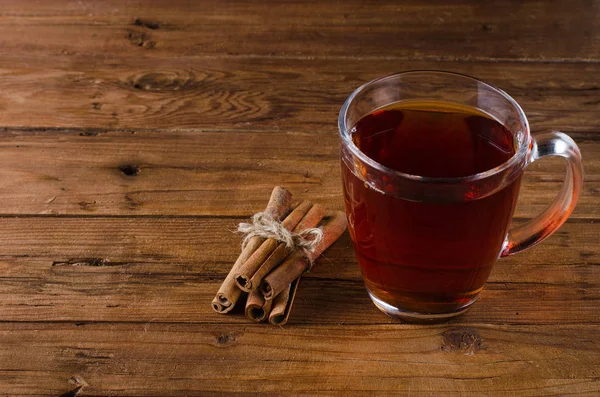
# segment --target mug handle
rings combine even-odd
[[[553,233],[564,223],[573,210],[579,197],[583,181],[583,169],[580,151],[573,139],[561,132],[533,134],[533,144],[527,166],[537,160],[547,156],[557,156],[564,157],[567,163],[566,172],[566,178],[559,193],[550,206],[543,212],[528,222],[509,231],[503,248],[499,257],[505,257],[522,251],[540,242]]]

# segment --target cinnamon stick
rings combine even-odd
[[[266,301],[262,295],[257,289],[248,295],[248,297],[245,309],[245,314],[247,318],[251,320],[256,322],[260,322],[266,319],[269,315],[273,302],[272,300]]]
[[[239,268],[261,245],[265,239],[257,236],[251,238],[237,259],[229,273],[219,289],[211,304],[214,310],[218,313],[224,314],[232,310],[240,296],[242,291],[235,285],[235,274]],[[279,219],[290,209],[292,198],[292,194],[286,189],[278,186],[273,189],[270,199],[264,211],[275,219]]]
[[[291,250],[287,247],[285,243],[280,242],[275,250],[264,262],[246,284],[245,287],[251,289],[256,289],[264,277],[274,268],[278,265],[290,254]],[[324,207],[318,204],[314,204],[294,229],[293,232],[298,233],[303,230],[316,227],[321,221],[325,213]]]
[[[295,291],[300,278],[299,278],[292,283],[293,284],[288,286],[272,300],[266,300],[266,302],[273,302],[272,308],[268,320],[272,325],[284,325],[287,321],[290,311],[287,304],[291,302],[290,298],[290,294],[293,288],[294,292]]]
[[[250,280],[259,268],[276,249],[279,243],[276,239],[270,238],[264,241],[260,246],[234,273],[234,279],[238,288],[246,292],[250,292],[258,287],[258,285],[251,285]],[[291,232],[309,211],[313,205],[312,202],[304,200],[282,221],[282,226]]]
[[[280,265],[264,278],[260,286],[260,289],[266,300],[272,300],[297,278],[308,269],[309,263],[313,261],[334,242],[339,238],[346,228],[347,225],[346,218],[343,212],[335,212],[333,216],[323,225],[323,239],[314,252],[310,254],[308,258],[302,253],[297,251],[292,254]]]

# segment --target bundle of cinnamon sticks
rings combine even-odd
[[[263,214],[274,220],[293,235],[297,236],[304,231],[319,227],[322,231],[322,235],[310,249],[300,249],[274,237],[262,237],[254,234],[246,241],[241,253],[220,288],[212,302],[213,309],[218,313],[225,314],[232,310],[244,293],[248,293],[245,310],[246,317],[257,322],[266,320],[275,325],[282,325],[287,322],[297,289],[300,277],[309,269],[314,261],[335,241],[339,238],[346,228],[346,219],[343,213],[338,211],[327,214],[322,206],[305,200],[292,207],[292,194],[285,188],[275,187]]]

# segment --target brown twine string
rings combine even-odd
[[[243,250],[252,237],[256,236],[264,238],[272,238],[285,244],[287,248],[293,251],[300,251],[312,263],[310,254],[314,252],[316,248],[323,238],[323,232],[321,228],[309,228],[296,233],[291,232],[283,227],[281,222],[275,219],[265,212],[260,212],[252,216],[252,223],[240,223],[238,226],[238,231],[246,235],[242,243]]]

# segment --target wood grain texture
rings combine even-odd
[[[274,130],[319,133],[334,133],[340,107],[348,95],[359,86],[372,79],[403,70],[426,69],[442,69],[476,76],[505,90],[520,103],[528,116],[533,131],[556,129],[567,132],[600,130],[597,115],[600,110],[600,63],[581,64],[561,63],[467,62],[412,61],[345,59],[234,58],[218,57],[133,58],[120,56],[89,55],[41,57],[6,55],[0,59],[0,126],[40,128],[85,128],[90,133],[111,129],[199,129]]]
[[[343,210],[337,135],[333,133],[200,131],[159,132],[103,132],[92,136],[78,131],[46,131],[36,132],[8,130],[0,137],[0,213],[9,214],[146,215],[185,215],[248,216],[262,209],[274,185],[287,186],[299,199],[309,197],[331,209]],[[532,164],[526,171],[516,216],[530,218],[541,212],[556,195],[564,177],[564,163],[560,158]],[[583,195],[573,216],[580,218],[600,218],[598,194],[600,190],[600,147],[593,133],[574,133],[573,137],[579,142],[583,153],[586,178]]]
[[[597,396],[600,392],[600,122],[600,1],[392,1],[253,1],[65,0],[27,2],[6,0],[0,6],[0,396],[228,396],[232,395],[333,396]],[[498,262],[479,300],[467,314],[438,326],[411,326],[389,319],[372,305],[364,288],[347,233],[303,277],[290,321],[285,328],[249,323],[239,310],[227,316],[215,314],[209,304],[238,253],[240,236],[234,233],[235,225],[263,207],[275,183],[289,187],[299,199],[309,197],[331,209],[343,209],[335,122],[342,102],[360,84],[382,75],[410,69],[441,69],[474,75],[507,91],[523,106],[534,132],[556,129],[569,133],[582,148],[586,177],[583,195],[571,219],[553,236],[535,248]],[[525,175],[515,222],[520,223],[542,211],[559,189],[565,166],[558,158],[532,164]]]
[[[302,395],[421,395],[425,396],[479,394],[506,396],[578,395],[593,396],[599,392],[600,350],[598,328],[593,326],[559,326],[551,330],[546,326],[477,326],[469,327],[445,325],[428,327],[385,325],[359,327],[353,326],[305,326],[280,328],[255,325],[224,325],[108,324],[56,324],[0,324],[0,341],[15,347],[18,355],[7,349],[0,350],[0,389],[14,391],[13,395],[56,396],[73,388],[67,381],[74,376],[87,382],[82,395],[138,396],[143,395],[182,396],[246,395],[253,393],[289,396]]]
[[[121,54],[150,57],[178,57],[184,55],[231,55],[376,57],[410,59],[468,59],[563,60],[598,61],[600,53],[600,2],[587,0],[563,1],[520,1],[484,2],[473,0],[423,2],[414,0],[400,3],[388,0],[375,2],[356,0],[340,2],[306,1],[197,1],[106,1],[98,2],[61,0],[52,2],[4,2],[0,21],[1,53],[12,53],[23,49],[36,54]]]
[[[246,324],[244,316],[224,316],[213,313],[210,303],[238,253],[239,236],[232,233],[236,219],[193,218],[94,218],[32,217],[30,218],[0,218],[0,241],[4,241],[0,266],[3,276],[0,285],[0,321],[63,321],[82,322],[109,321],[210,323],[231,322]],[[599,249],[596,243],[600,230],[600,222],[578,220],[569,222],[560,231],[537,248],[499,262],[480,300],[469,313],[455,320],[456,324],[556,324],[600,324],[597,307],[600,296]],[[290,324],[358,324],[391,323],[390,319],[378,312],[368,299],[353,254],[349,238],[346,233],[325,255],[302,281]]]

